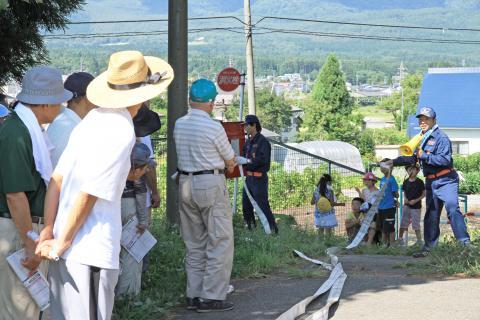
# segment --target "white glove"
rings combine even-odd
[[[236,159],[237,164],[242,165],[250,163],[248,162],[250,161],[246,158],[241,156],[237,156]]]

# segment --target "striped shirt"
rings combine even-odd
[[[178,161],[178,169],[183,171],[192,172],[215,169],[221,169],[225,168],[225,160],[231,160],[234,156],[234,152],[227,138],[226,132],[220,123],[210,118],[209,114],[204,111],[196,109],[191,109],[189,113],[176,121],[174,132],[174,136]]]

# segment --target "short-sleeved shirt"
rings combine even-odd
[[[417,178],[413,182],[408,179],[403,182],[403,187],[402,185],[405,195],[406,199],[411,200],[417,199],[421,196],[425,189],[425,185],[423,181],[421,179]],[[420,209],[421,207],[421,201],[418,201],[418,202],[411,206],[409,205],[410,208],[415,209]]]
[[[58,212],[54,227],[54,237],[58,238],[64,228],[76,199],[81,192],[98,197],[95,204],[74,238],[72,245],[63,255],[64,259],[88,265],[109,269],[119,269],[120,240],[122,231],[121,214],[121,198],[130,167],[130,156],[135,140],[132,118],[127,110],[123,109],[93,109],[73,131],[68,144],[60,159],[55,171],[63,176]]]
[[[69,140],[71,133],[76,126],[81,122],[81,118],[72,110],[68,108],[64,108],[55,119],[48,127],[47,132],[50,141],[55,147],[51,152],[51,157],[53,169],[56,166],[61,155],[66,147]]]
[[[36,168],[33,156],[33,150],[31,138],[27,128],[15,112],[13,112],[0,128],[0,212],[10,213],[7,203],[6,194],[8,193],[25,192],[29,203],[31,216],[38,216],[43,217],[44,201],[46,190],[46,186],[44,182]]]
[[[221,169],[225,168],[225,160],[231,160],[234,156],[234,151],[228,140],[225,130],[219,122],[211,119],[208,113],[204,111],[196,109],[191,109],[188,114],[180,118],[176,122],[174,132],[174,136],[178,161],[178,168],[183,171],[190,172],[195,172],[204,170]]]
[[[379,207],[379,209],[385,209],[394,208],[395,206],[395,199],[393,195],[396,192],[398,192],[399,188],[397,183],[394,177],[390,176],[388,180],[388,183],[385,191],[384,196],[380,202]],[[387,183],[387,180],[384,176],[380,181],[380,189],[382,188],[385,183]]]

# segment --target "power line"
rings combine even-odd
[[[428,27],[424,26],[404,25],[380,24],[365,23],[353,22],[342,21],[322,20],[311,19],[295,18],[286,17],[270,16],[266,16],[259,19],[254,25],[255,26],[264,21],[269,19],[274,20],[280,20],[295,21],[308,22],[328,24],[347,25],[362,26],[376,27],[391,28],[414,29],[428,30],[443,31],[441,32],[450,31],[459,31],[480,32],[480,29],[470,28],[462,28],[440,27]]]
[[[101,33],[92,33],[70,34],[46,35],[42,36],[47,39],[74,39],[81,38],[79,39],[90,38],[111,38],[137,36],[160,35],[168,34],[168,30],[155,30],[151,31],[137,31],[123,32]],[[218,27],[214,28],[205,28],[189,29],[187,33],[194,33],[216,31],[227,31],[242,34],[244,33],[240,31],[237,31],[235,27]]]
[[[360,34],[336,33],[319,32],[313,31],[293,29],[281,29],[262,27],[257,27],[254,29],[267,30],[264,32],[259,32],[254,34],[259,35],[277,33],[307,35],[323,37],[342,38],[358,39],[391,41],[406,42],[433,43],[456,44],[473,44],[477,45],[480,44],[480,41],[472,40],[447,39],[429,38],[400,37],[387,36],[383,36]]]
[[[97,24],[106,24],[129,23],[136,23],[159,22],[168,22],[168,19],[138,19],[134,20],[112,20],[90,21],[74,21],[66,23],[68,25],[76,25]],[[211,16],[207,17],[196,17],[188,18],[188,20],[209,20],[228,19],[232,19],[236,20],[244,25],[246,24],[239,18],[235,16]]]

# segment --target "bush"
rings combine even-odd
[[[463,172],[464,174],[469,173],[477,172],[480,168],[480,153],[475,153],[471,155],[466,157],[465,156],[457,155],[454,156],[454,165],[456,169]]]
[[[472,194],[480,193],[480,172],[476,171],[478,172],[470,172],[464,173],[464,176],[466,181],[460,183],[459,189],[459,193]]]

